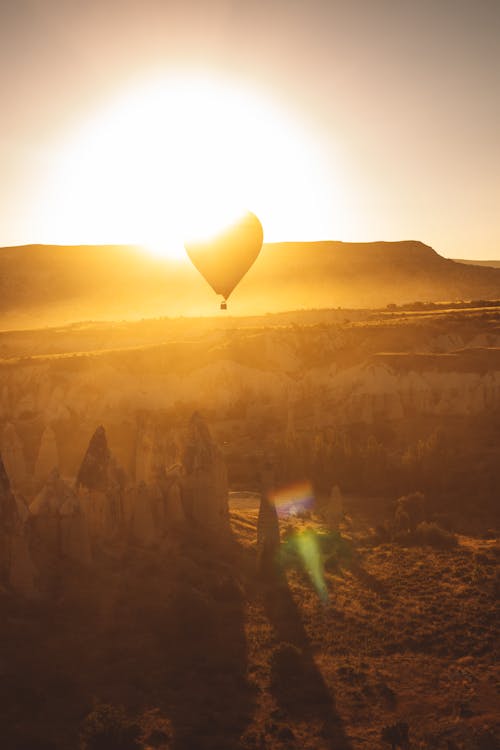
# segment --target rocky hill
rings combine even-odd
[[[485,260],[476,260],[460,259],[456,259],[455,258],[456,262],[465,264],[485,267],[500,268],[500,261],[491,259]]]
[[[429,246],[416,241],[366,243],[312,242],[266,244],[256,262],[231,298],[230,309],[234,314],[259,314],[294,309],[345,307],[374,307],[416,301],[495,299],[500,298],[500,269],[468,265],[443,258]],[[152,256],[141,248],[125,246],[30,246],[0,248],[0,312],[3,329],[57,324],[80,320],[95,320],[168,315],[205,315],[217,312],[217,300],[213,292],[190,264]]]
[[[267,325],[202,329],[197,337],[192,330],[178,329],[176,321],[153,321],[150,328],[143,323],[115,326],[76,326],[39,333],[36,354],[31,353],[32,336],[14,332],[0,334],[0,447],[14,487],[28,494],[34,481],[56,464],[65,477],[74,477],[95,424],[104,424],[114,456],[136,482],[148,477],[154,455],[168,466],[176,461],[176,429],[189,413],[199,409],[211,420],[216,438],[225,449],[231,483],[251,490],[255,485],[255,467],[265,453],[277,457],[285,482],[299,473],[318,476],[321,487],[335,480],[354,491],[400,492],[427,487],[442,494],[476,488],[490,502],[500,477],[496,452],[500,406],[500,308],[491,307],[364,312],[364,319],[301,324],[271,325],[271,315]],[[446,465],[447,469],[436,490],[437,467]],[[469,470],[480,459],[482,463],[480,477]],[[128,347],[123,346],[127,329],[132,337]],[[422,461],[429,463],[425,477],[420,470]]]

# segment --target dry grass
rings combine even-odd
[[[384,726],[403,720],[409,723],[413,748],[445,747],[448,739],[456,741],[458,747],[479,747],[480,737],[498,721],[497,669],[495,665],[498,613],[495,600],[498,547],[492,542],[463,538],[458,549],[442,551],[424,547],[402,548],[392,544],[357,549],[350,564],[340,565],[335,572],[326,572],[331,601],[324,607],[312,590],[306,577],[296,570],[287,574],[289,591],[295,605],[295,616],[302,624],[308,649],[325,684],[352,748],[381,748],[380,734]],[[272,661],[280,636],[262,614],[251,621],[249,639],[261,642],[258,656],[263,674],[261,686],[264,695],[269,689],[264,677],[265,667]],[[306,727],[300,719],[288,715],[282,718],[297,736],[296,747],[335,747],[322,736],[323,723],[310,722]],[[272,748],[273,732],[266,732],[266,741]],[[268,710],[272,712],[272,702],[268,698]],[[268,634],[262,643],[262,630]]]

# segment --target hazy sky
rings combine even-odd
[[[81,124],[106,122],[107,134],[126,120],[121,100],[172,73],[202,74],[217,82],[230,80],[232,87],[259,100],[255,124],[266,158],[258,165],[264,198],[260,212],[268,240],[317,238],[350,240],[421,239],[448,257],[500,257],[500,0],[63,0],[0,0],[0,165],[0,245],[61,240],[58,221],[74,244],[79,241],[92,179],[100,185],[99,167],[94,165],[86,186],[75,188],[83,172],[71,174],[74,153],[61,168],[61,144],[80,152],[80,162],[87,162],[93,147]],[[120,229],[117,206],[99,224],[89,194],[88,240],[125,240],[126,220]],[[276,133],[266,141],[266,108],[271,102]],[[111,178],[103,176],[108,196],[115,192]],[[277,196],[282,192],[276,170],[281,170],[286,203]],[[169,223],[169,195],[164,200],[164,222]],[[106,167],[102,144],[95,163]],[[139,169],[143,186],[149,182],[143,163]],[[129,167],[130,180],[138,182],[138,172]],[[162,196],[154,195],[151,200],[158,208]],[[252,141],[250,124],[243,140]],[[287,124],[295,134],[286,140]],[[149,181],[158,194],[161,183]],[[122,195],[124,213],[131,213]],[[128,152],[135,150],[130,136]]]

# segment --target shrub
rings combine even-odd
[[[456,535],[444,529],[434,522],[422,522],[416,527],[415,536],[417,543],[443,549],[449,549],[457,546],[458,542]]]
[[[476,739],[477,745],[478,750],[497,750],[499,745],[498,744],[498,734],[496,737],[490,730],[481,730],[479,734]]]
[[[85,718],[80,734],[80,750],[139,750],[138,738],[140,731],[138,726],[129,720],[122,708],[106,704],[98,704],[90,714]]]
[[[383,523],[376,525],[371,541],[376,545],[389,543],[392,539],[393,533],[393,525],[390,520],[383,521]]]
[[[424,522],[418,524],[415,531],[400,531],[395,533],[392,538],[394,542],[403,546],[430,546],[439,549],[452,549],[458,545],[458,540],[455,534],[444,529],[434,522]]]
[[[407,723],[403,722],[397,722],[399,723],[384,727],[381,732],[381,740],[391,745],[392,750],[396,750],[396,748],[409,748],[409,728]]]
[[[298,532],[298,526],[292,522],[288,521],[284,529],[283,534],[283,541],[287,541],[295,536]]]
[[[424,495],[420,492],[415,492],[401,497],[396,501],[394,518],[396,527],[399,531],[407,531],[414,532],[419,523],[427,520],[426,513],[426,503]]]
[[[148,748],[158,750],[167,750],[172,747],[172,730],[170,721],[163,716],[158,708],[150,709],[143,713],[140,718],[141,732],[140,742]]]

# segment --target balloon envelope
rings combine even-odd
[[[247,212],[235,222],[209,239],[200,241],[185,241],[185,248],[190,260],[216,293],[227,299],[236,286],[246,273],[256,259],[262,246],[263,238],[263,229],[259,220],[252,212]]]

